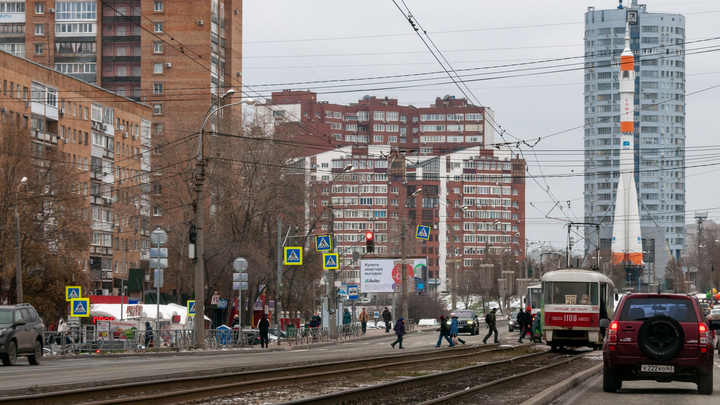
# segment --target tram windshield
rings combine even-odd
[[[545,304],[568,305],[598,305],[598,283],[582,282],[544,282],[545,294]]]
[[[529,287],[528,290],[529,301],[528,304],[532,309],[537,309],[541,308],[541,288],[538,287],[536,288]]]

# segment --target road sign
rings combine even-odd
[[[327,253],[323,254],[323,269],[326,270],[334,270],[339,269],[339,254],[337,253]]]
[[[241,273],[246,271],[248,267],[248,263],[246,259],[241,257],[234,259],[233,266],[234,270]]]
[[[430,226],[418,225],[416,231],[416,238],[425,240],[429,240],[430,236]]]
[[[302,247],[284,247],[284,265],[302,265]]]
[[[332,243],[331,239],[329,235],[322,235],[320,236],[316,236],[316,250],[319,251],[331,251],[332,249]]]
[[[168,259],[166,258],[150,258],[149,261],[149,268],[152,269],[159,269],[157,268],[163,269],[168,268]]]
[[[348,285],[348,299],[351,300],[357,300],[359,297],[358,290],[358,286],[356,285]]]
[[[73,299],[81,298],[81,287],[79,286],[66,286],[65,289],[65,295],[66,301],[70,301]]]
[[[157,228],[151,232],[150,238],[151,244],[157,247],[161,247],[165,245],[166,244],[168,239],[167,234],[163,229]]]
[[[218,309],[225,309],[227,308],[228,300],[224,299],[220,299],[222,300],[219,300],[217,305]]]
[[[345,284],[341,284],[341,285],[338,291],[338,294],[343,295],[347,295],[347,287],[349,287]]]
[[[75,317],[89,317],[89,309],[90,303],[89,298],[76,298],[71,300],[71,311],[70,316]]]
[[[374,311],[374,318],[378,318],[380,314],[379,311]]]
[[[167,258],[168,256],[168,248],[152,248],[151,246],[150,251],[150,258]]]
[[[187,303],[187,316],[195,316],[195,301],[193,300],[188,300]]]
[[[67,321],[67,325],[70,327],[79,327],[80,325],[80,319],[76,317],[68,317]]]

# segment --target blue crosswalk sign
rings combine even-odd
[[[195,301],[193,300],[188,300],[187,303],[187,316],[195,316]]]
[[[323,269],[326,270],[334,270],[339,269],[339,254],[337,253],[325,253],[327,254],[323,254]]]
[[[89,307],[90,305],[89,298],[77,298],[71,300],[71,306],[70,304],[71,312],[70,316],[75,317],[89,317]]]
[[[302,265],[302,247],[284,247],[284,265]]]
[[[73,299],[81,298],[81,287],[79,286],[65,286],[66,301],[70,301]]]
[[[332,250],[332,244],[331,239],[329,235],[322,235],[320,236],[316,236],[316,250],[319,251],[328,251]]]
[[[416,238],[425,240],[429,240],[430,236],[430,226],[418,225],[417,227],[416,234]]]

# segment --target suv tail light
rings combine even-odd
[[[611,343],[617,343],[618,323],[617,321],[612,321],[614,322],[611,322],[608,328],[608,342]],[[614,352],[615,348],[614,344],[610,344],[608,349]]]
[[[700,344],[708,344],[709,332],[707,327],[704,323],[700,323],[699,326],[699,330]]]

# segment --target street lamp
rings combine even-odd
[[[196,308],[194,325],[195,339],[195,345],[196,349],[202,349],[206,348],[204,336],[204,260],[203,262],[204,248],[203,215],[204,201],[203,185],[205,174],[205,165],[203,151],[203,139],[204,125],[211,115],[211,110],[213,113],[223,108],[242,103],[237,103],[225,105],[213,111],[213,108],[221,101],[232,96],[236,92],[232,88],[228,90],[219,98],[212,103],[206,112],[201,125],[199,133],[199,142],[197,152],[195,173],[194,177],[195,193],[195,216],[196,238],[195,289],[195,294]]]
[[[16,283],[17,303],[22,303],[23,301],[22,269],[21,248],[20,231],[20,224],[19,215],[17,207],[20,188],[26,185],[27,177],[22,177],[18,186],[15,201],[15,228],[16,250]]]
[[[452,277],[451,300],[451,304],[452,310],[457,310],[457,302],[458,280],[457,271],[458,267],[456,261],[456,255],[454,245],[454,231],[451,224],[451,250],[452,258],[451,262],[452,268]],[[469,207],[465,205],[461,205],[459,209],[461,213],[464,213]]]
[[[335,270],[330,270],[327,284],[326,285],[326,292],[328,296],[329,331],[331,340],[337,338],[336,302],[335,282],[337,274]],[[335,180],[346,173],[354,170],[353,164],[349,164],[333,178],[330,184],[330,200],[328,205],[329,211],[328,231],[331,243],[332,252],[334,252],[336,248],[336,244],[334,238],[334,210],[333,201],[334,193],[333,189]]]
[[[401,258],[402,262],[401,267],[402,292],[401,295],[402,311],[404,319],[408,319],[408,306],[407,302],[408,296],[408,285],[406,264],[407,256],[406,258],[405,237],[405,229],[406,225],[405,220],[405,215],[402,215],[401,226]],[[422,188],[418,188],[410,197],[414,197],[422,192]],[[403,205],[405,208],[407,204],[407,196]]]

